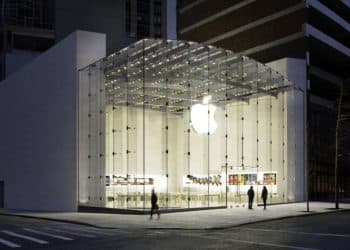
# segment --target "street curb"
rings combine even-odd
[[[291,218],[304,217],[318,215],[334,213],[338,213],[343,212],[350,211],[350,209],[340,209],[335,211],[331,210],[326,212],[319,212],[309,211],[311,212],[302,211],[306,213],[304,214],[296,215],[284,216],[276,218],[265,219],[254,221],[242,223],[234,225],[225,226],[221,227],[199,228],[162,228],[158,227],[148,228],[147,229],[157,230],[161,229],[162,230],[203,230],[201,231],[210,230],[222,230],[241,226],[259,223],[273,221]]]
[[[338,213],[350,211],[350,209],[344,208],[340,208],[339,210],[333,209],[335,210],[330,210],[325,212],[321,212],[309,211],[310,212],[302,211],[306,213],[304,214],[294,215],[278,217],[279,218],[272,218],[259,220],[232,225],[219,227],[199,228],[189,228],[175,227],[171,228],[167,227],[168,228],[162,227],[151,227],[139,228],[139,230],[145,229],[146,230],[171,230],[196,231],[223,230],[237,227],[241,226],[254,224],[259,223],[279,220],[291,218],[304,217],[318,215],[334,213]],[[0,215],[17,217],[37,219],[51,221],[67,223],[71,224],[82,225],[96,228],[101,229],[125,229],[120,227],[109,227],[99,226],[92,224],[77,221],[62,219],[49,218],[45,217],[17,214],[8,213],[4,212],[0,212]],[[136,227],[132,229],[137,229]]]
[[[277,218],[265,219],[257,221],[252,222],[248,222],[235,225],[231,226],[221,227],[214,227],[209,229],[212,230],[220,230],[232,228],[236,227],[241,226],[259,223],[264,222],[275,221],[283,219],[295,218],[300,217],[305,217],[319,215],[334,213],[339,213],[343,212],[350,211],[350,209],[339,209],[339,210],[332,211],[334,210],[330,210],[326,212],[316,212],[312,211],[306,212],[308,211],[302,211],[306,213],[305,214],[295,215],[285,216]]]

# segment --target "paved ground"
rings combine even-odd
[[[246,225],[229,227],[221,229],[130,229],[104,229],[76,224],[13,216],[0,215],[0,249],[10,249],[15,248],[31,250],[36,249],[65,250],[69,249],[80,250],[112,250],[134,249],[138,250],[191,249],[230,249],[246,250],[261,249],[265,250],[284,249],[307,250],[350,249],[350,211],[346,210],[333,213],[316,213],[311,216],[301,216],[247,224]]]
[[[105,249],[104,246],[112,246],[114,247],[109,249],[119,249],[120,244],[126,244],[133,235],[135,233],[124,229],[97,229],[99,228],[67,223],[59,222],[13,216],[0,215],[0,249],[10,249],[14,248],[31,249],[86,249]]]
[[[44,218],[84,224],[102,228],[125,228],[144,229],[148,228],[169,229],[206,229],[230,227],[250,223],[268,220],[281,218],[314,214],[334,212],[334,203],[310,202],[310,212],[305,212],[306,208],[306,203],[294,203],[269,206],[266,211],[261,207],[256,207],[252,210],[249,210],[245,207],[238,207],[223,209],[207,210],[162,214],[160,220],[155,219],[149,220],[149,215],[104,214],[94,213],[52,213],[32,212],[0,211],[0,213],[35,217],[38,218]],[[340,204],[340,209],[350,209],[350,204]]]
[[[140,239],[130,245],[130,249],[151,249],[155,250],[168,249],[208,249],[243,250],[261,249],[265,250],[284,249],[309,250],[315,250],[319,249],[328,250],[345,250],[350,249],[350,211],[345,212],[325,214],[316,214],[315,216],[303,217],[296,217],[265,222],[255,223],[243,226],[232,227],[224,229],[208,230],[178,230],[174,231],[164,230],[154,230],[159,234]],[[148,243],[151,242],[151,247]]]

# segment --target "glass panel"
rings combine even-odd
[[[143,40],[143,65],[144,69],[143,78],[143,135],[144,133],[143,142],[144,176],[145,180],[148,180],[143,187],[144,191],[146,195],[147,207],[151,207],[151,190],[154,189],[158,198],[158,205],[162,208],[167,208],[167,191],[168,187],[167,182],[167,158],[166,154],[167,146],[167,137],[166,122],[167,118],[166,110],[166,86],[167,86],[164,68],[166,60],[163,56],[157,56],[149,49],[152,47],[157,50],[164,47],[164,43],[157,45],[154,44],[153,40]]]
[[[167,59],[166,66],[166,77],[167,93],[166,91],[167,105],[168,147],[168,182],[169,208],[187,208],[189,205],[189,191],[186,183],[189,170],[189,149],[188,144],[189,132],[189,113],[188,111],[190,107],[190,88],[191,82],[188,71],[189,67],[187,62],[188,60],[188,56],[173,55],[168,54],[166,58]],[[171,60],[175,60],[177,56],[178,56],[179,65],[183,65],[181,69],[182,70],[172,71],[172,67]],[[180,46],[176,41],[168,41],[167,48],[170,50]],[[188,52],[187,48],[184,48],[184,52]],[[185,46],[186,44],[181,45]]]
[[[99,206],[104,207],[106,206],[106,193],[105,191],[106,181],[106,136],[105,131],[106,127],[105,123],[106,119],[106,97],[105,80],[105,76],[103,72],[103,68],[100,62],[96,62],[96,69],[98,77],[98,83],[99,81],[98,88],[98,111],[97,109],[98,115],[97,114],[99,131],[98,133],[99,147],[99,161],[98,165],[99,173],[99,179],[98,186],[100,201]]]
[[[258,136],[257,131],[257,100],[255,95],[260,93],[258,93],[259,67],[258,63],[251,59],[244,58],[243,65],[243,86],[245,87],[245,91],[253,93],[257,93],[249,98],[246,103],[243,107],[242,116],[242,138],[243,146],[242,144],[243,152],[242,156],[243,158],[243,164],[242,169],[241,176],[243,176],[243,183],[241,183],[241,193],[246,199],[248,190],[252,187],[255,193],[253,203],[254,207],[259,197],[259,193],[257,179],[258,172],[257,163],[257,140]]]
[[[303,138],[295,137],[302,132],[302,123],[291,123],[292,120],[301,120],[297,105],[303,97],[286,93],[284,87],[292,85],[279,74],[249,58],[238,56],[229,51],[191,42],[144,39],[86,68],[79,73],[80,85],[85,84],[86,88],[88,144],[86,167],[79,167],[79,196],[80,204],[96,207],[148,210],[151,205],[151,190],[155,189],[158,196],[158,203],[162,209],[211,207],[222,206],[247,206],[247,191],[252,185],[256,193],[254,204],[261,202],[260,195],[263,185],[267,186],[269,193],[269,203],[284,202],[299,199],[302,194],[297,189],[295,183],[301,183],[303,179],[296,166],[302,164],[300,156],[303,151],[295,148]],[[80,98],[84,99],[83,91]]]
[[[126,178],[127,186],[127,207],[133,209],[143,208],[143,204],[141,200],[142,192],[142,187],[140,187],[140,178],[142,178],[143,170],[143,111],[142,113],[143,97],[138,93],[142,91],[143,83],[143,79],[139,77],[142,76],[143,72],[141,63],[142,59],[142,44],[138,43],[128,47],[127,78],[127,113],[126,117],[127,123],[126,129],[127,137],[127,174]],[[138,54],[141,58],[134,60]]]
[[[190,208],[199,207],[208,207],[208,192],[209,185],[208,180],[209,168],[208,141],[209,137],[208,133],[209,113],[209,105],[210,100],[209,91],[208,66],[208,57],[209,49],[205,46],[199,45],[190,51],[192,56],[200,59],[193,62],[190,70],[191,84],[191,107],[188,111],[190,114],[190,122],[191,128],[189,132],[190,171],[187,177],[189,182],[188,186],[190,194]]]
[[[270,150],[270,168],[272,173],[277,175],[272,177],[277,180],[269,180],[270,183],[266,183],[270,194],[270,203],[276,203],[286,201],[286,178],[286,161],[285,157],[286,149],[286,145],[285,122],[284,124],[285,116],[285,108],[284,103],[285,96],[283,93],[279,93],[277,98],[270,97],[270,111],[271,113],[270,134],[271,145]]]
[[[79,205],[88,205],[90,193],[89,195],[90,190],[89,165],[90,158],[88,158],[89,154],[89,122],[90,118],[88,114],[89,114],[89,109],[90,97],[89,93],[90,89],[90,85],[89,67],[79,71],[79,126],[78,134],[79,138],[79,146],[84,144],[84,150],[79,149],[78,153],[79,157]]]
[[[88,154],[89,162],[89,174],[88,179],[90,180],[89,189],[89,205],[98,207],[104,206],[105,195],[104,191],[105,175],[105,150],[104,143],[105,139],[104,132],[104,119],[105,101],[104,76],[101,72],[99,63],[89,67],[89,111],[88,115],[89,119],[89,156]]]
[[[89,177],[88,175],[89,183],[89,189],[88,204],[91,206],[98,206],[99,198],[97,192],[98,184],[97,180],[98,172],[97,174],[98,168],[98,121],[97,112],[98,104],[97,99],[98,89],[97,91],[98,84],[98,80],[96,77],[96,72],[94,69],[95,67],[90,66],[88,70],[89,70],[88,74],[89,78],[89,94],[88,92],[89,100],[89,111],[88,115],[89,119],[89,132],[88,136],[89,140],[89,152],[88,156],[89,160]]]
[[[227,64],[226,66],[227,55],[226,51],[219,49],[211,48],[209,55],[209,66],[208,70],[209,78],[209,96],[210,96],[208,108],[208,123],[209,133],[208,144],[209,142],[208,151],[208,160],[209,164],[208,179],[209,190],[208,197],[210,207],[222,206],[226,206],[226,156],[227,152],[226,133],[226,108],[227,80],[226,76]]]
[[[258,113],[258,127],[259,141],[258,145],[259,163],[259,170],[258,180],[261,188],[262,186],[266,186],[268,190],[269,198],[267,199],[267,203],[270,203],[273,192],[273,182],[269,185],[266,180],[267,173],[272,171],[272,163],[270,160],[272,155],[271,150],[271,135],[272,129],[271,125],[272,123],[271,119],[272,111],[271,100],[274,98],[270,96],[263,96],[259,98]]]
[[[127,142],[127,107],[126,109],[127,97],[126,87],[127,79],[127,67],[122,67],[116,68],[110,66],[115,65],[122,65],[126,63],[127,55],[127,50],[123,50],[116,57],[115,53],[109,56],[110,60],[104,63],[104,71],[105,75],[108,80],[106,83],[106,163],[106,196],[107,207],[122,208],[127,208]]]
[[[227,94],[227,128],[228,140],[227,144],[228,158],[228,168],[227,172],[228,184],[228,206],[232,207],[243,203],[241,191],[241,176],[240,174],[243,167],[242,148],[243,142],[242,137],[243,129],[242,125],[243,119],[242,112],[245,101],[239,97],[238,92],[242,90],[240,86],[243,78],[243,62],[242,58],[238,58],[231,53],[228,54],[227,71],[227,83],[228,87]],[[243,195],[245,193],[243,189]],[[245,194],[243,198],[245,198]]]

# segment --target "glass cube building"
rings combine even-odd
[[[151,205],[151,190],[155,189],[161,209],[180,209],[228,207],[247,203],[247,191],[252,185],[255,191],[255,202],[260,203],[261,190],[265,185],[269,191],[268,204],[304,200],[304,161],[305,116],[303,92],[297,90],[293,84],[276,71],[254,60],[227,50],[193,42],[169,40],[143,39],[79,71],[79,97],[86,105],[79,107],[80,138],[88,144],[85,154],[80,157],[79,168],[79,206],[140,210],[148,210]]]

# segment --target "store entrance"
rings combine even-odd
[[[4,208],[4,181],[0,181],[0,208]]]

